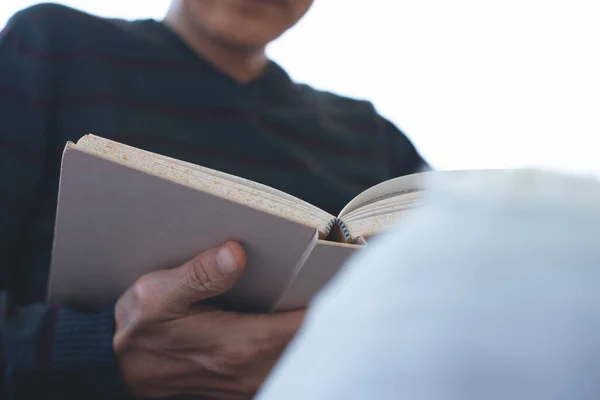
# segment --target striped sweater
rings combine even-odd
[[[392,124],[377,114],[371,103],[344,98],[293,82],[281,68],[273,62],[259,78],[247,84],[237,83],[194,53],[180,38],[162,24],[153,20],[126,21],[103,19],[58,5],[43,4],[16,13],[0,35],[0,255],[1,327],[0,368],[3,377],[0,390],[10,398],[36,398],[51,395],[57,398],[116,398],[123,394],[112,346],[114,321],[113,309],[94,315],[44,303],[54,223],[61,153],[65,143],[92,133],[134,146],[248,178],[290,193],[334,214],[355,195],[378,182],[417,171],[426,165],[408,139]]]

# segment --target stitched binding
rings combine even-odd
[[[344,236],[344,241],[347,243],[352,243],[352,238],[346,225],[340,218],[334,218],[334,219],[330,221],[326,227],[326,231],[328,235],[329,234],[335,225],[341,226],[340,227]]]

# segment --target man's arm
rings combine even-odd
[[[14,16],[0,35],[0,321],[0,398],[42,398],[50,393],[57,398],[85,397],[114,398],[121,385],[112,345],[114,326],[114,313],[112,309],[100,314],[92,315],[80,314],[68,309],[44,304],[32,304],[26,293],[31,291],[26,282],[31,282],[36,274],[43,276],[48,265],[40,266],[40,271],[34,270],[32,264],[22,261],[29,251],[24,247],[30,228],[29,220],[39,206],[36,202],[44,171],[52,101],[51,74],[45,54],[47,39],[26,11]]]

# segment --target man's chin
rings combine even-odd
[[[271,42],[279,37],[281,33],[266,29],[262,26],[253,25],[246,23],[241,26],[226,27],[229,29],[221,29],[215,33],[215,39],[231,47],[242,49],[246,49],[250,51],[264,48]]]

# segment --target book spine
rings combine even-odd
[[[329,234],[335,225],[339,226],[344,236],[344,241],[347,243],[352,243],[353,239],[344,221],[339,218],[333,218],[329,223],[326,228],[326,229]]]
[[[270,310],[271,313],[276,312],[281,302],[284,298],[289,289],[292,287],[302,268],[310,256],[317,243],[319,239],[319,233],[316,229],[315,233],[308,244],[306,249],[296,264],[291,272],[291,274],[286,286],[282,290],[277,299],[273,304]]]

